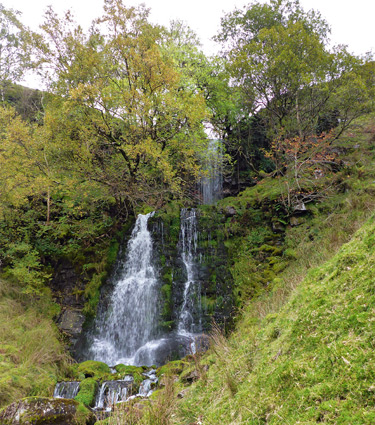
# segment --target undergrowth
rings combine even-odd
[[[42,300],[22,293],[20,289],[11,283],[0,279],[0,339],[1,343],[0,350],[0,407],[26,396],[50,396],[58,379],[69,372],[69,357],[66,353],[63,345],[58,336],[58,331],[52,320],[52,316],[56,313],[56,307],[45,295]]]

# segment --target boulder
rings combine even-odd
[[[31,397],[20,400],[9,405],[0,412],[0,423],[3,425],[69,425],[75,423],[78,403],[74,400],[37,397]]]
[[[58,327],[63,331],[67,333],[74,338],[76,338],[80,335],[82,331],[82,327],[85,320],[85,317],[81,310],[78,309],[66,308],[61,315],[58,321]]]

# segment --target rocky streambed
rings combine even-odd
[[[72,379],[58,382],[51,397],[29,397],[11,404],[0,412],[0,425],[92,425],[104,420],[119,410],[136,409],[141,415],[143,409],[154,402],[158,395],[164,388],[168,379],[172,378],[174,385],[180,383],[182,388],[199,378],[191,355],[184,359],[173,361],[158,368],[129,366],[121,364],[111,368],[103,362],[89,361],[74,365],[72,369]]]

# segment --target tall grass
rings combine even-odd
[[[59,338],[58,332],[48,311],[52,305],[49,299],[36,299],[22,293],[16,286],[11,283],[0,280],[0,373],[0,406],[3,406],[22,397],[33,395],[50,396],[52,392],[58,376],[68,372],[69,368],[69,359]]]

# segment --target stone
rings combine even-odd
[[[58,321],[58,325],[59,329],[65,332],[74,337],[78,337],[81,333],[83,324],[85,321],[85,317],[83,313],[78,309],[66,308],[63,312]]]
[[[229,206],[225,208],[224,212],[227,217],[232,217],[236,215],[237,213],[236,209],[232,206]]]
[[[3,425],[67,425],[75,423],[78,403],[77,401],[65,399],[53,399],[41,397],[29,397],[13,403],[0,412],[0,423]]]
[[[185,397],[187,391],[186,389],[181,391],[177,394],[177,398],[181,399]]]
[[[193,382],[198,380],[200,376],[197,370],[194,370],[192,371],[183,377],[183,381],[190,384]]]

